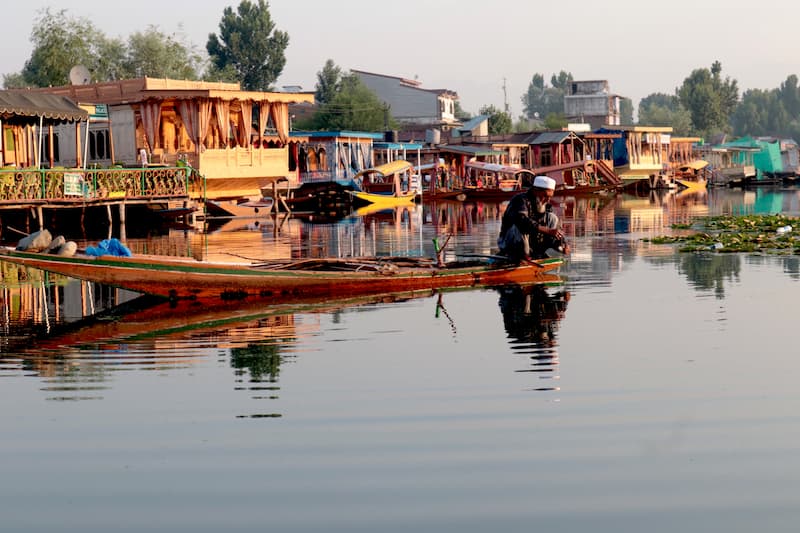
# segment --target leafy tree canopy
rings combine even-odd
[[[738,103],[738,89],[737,82],[729,78],[721,79],[722,65],[716,60],[710,69],[696,69],[684,81],[677,91],[681,104],[688,110],[691,116],[693,129],[697,134],[708,137],[718,133],[730,132],[730,118]]]
[[[511,116],[507,113],[499,109],[493,105],[485,105],[480,108],[479,113],[481,115],[488,115],[488,129],[490,135],[510,133],[513,128]]]
[[[203,60],[199,53],[192,46],[185,43],[179,36],[166,34],[155,26],[151,26],[143,32],[133,33],[128,40],[127,54],[124,61],[126,77],[141,77],[147,75],[165,78],[188,79],[196,79]]]
[[[342,71],[340,67],[336,65],[332,59],[328,59],[323,67],[321,71],[317,72],[317,79],[315,97],[315,101],[319,104],[328,103],[341,88],[342,78]]]
[[[548,87],[545,83],[543,75],[539,73],[534,74],[527,90],[522,96],[523,111],[526,117],[530,119],[537,118],[542,118],[552,114],[563,114],[564,108],[564,96],[570,84],[573,80],[573,75],[562,70],[558,75],[554,74],[551,78],[551,87]]]
[[[655,126],[672,126],[674,135],[684,136],[692,135],[692,125],[691,116],[688,110],[684,108],[677,96],[663,93],[654,93],[647,96],[640,101],[639,108],[639,124]]]
[[[342,76],[339,88],[328,101],[322,104],[317,112],[307,123],[298,123],[296,127],[315,130],[352,130],[372,132],[377,132],[397,128],[396,123],[389,113],[389,108],[354,74]]]
[[[215,71],[220,74],[230,68],[235,71],[243,89],[264,91],[269,90],[280,75],[285,65],[285,51],[290,40],[287,33],[276,29],[269,11],[269,4],[264,0],[253,2],[242,0],[235,13],[231,7],[225,7],[219,26],[219,34],[210,34],[206,47]]]
[[[100,82],[142,76],[162,77],[166,76],[190,79],[197,79],[203,61],[200,55],[179,36],[165,34],[153,25],[145,31],[133,34],[127,42],[107,37],[86,18],[76,18],[69,16],[65,10],[53,12],[48,8],[42,11],[35,22],[31,35],[33,50],[21,72],[4,75],[4,87],[18,87],[31,86],[38,87],[66,85],[70,83],[69,74],[72,66],[83,65],[88,69],[94,81]]]

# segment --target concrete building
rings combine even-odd
[[[592,130],[608,125],[615,126],[620,125],[620,102],[622,97],[610,92],[609,85],[606,80],[591,80],[589,81],[574,81],[569,84],[568,93],[564,97],[564,103],[565,115],[568,121],[586,123],[590,124]]]
[[[380,100],[389,106],[389,113],[400,123],[406,125],[423,125],[446,130],[461,125],[455,116],[455,106],[458,96],[456,92],[445,89],[424,89],[418,80],[414,80],[356,70],[350,70],[353,74],[357,75],[364,84],[377,95]]]

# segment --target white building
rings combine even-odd
[[[455,116],[455,106],[458,96],[456,92],[445,89],[423,89],[420,81],[356,70],[350,70],[353,74],[357,75],[364,84],[377,95],[380,100],[389,106],[389,112],[399,123],[431,126],[446,129],[461,125]]]

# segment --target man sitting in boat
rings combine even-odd
[[[521,261],[547,257],[547,250],[552,249],[565,254],[570,252],[569,247],[559,226],[559,219],[552,211],[552,207],[549,201],[554,193],[556,181],[546,176],[536,176],[530,189],[514,196],[510,201],[503,215],[500,233],[497,243],[501,254],[514,261]]]

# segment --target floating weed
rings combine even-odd
[[[800,219],[779,214],[775,215],[747,215],[739,216],[727,215],[701,218],[690,226],[674,224],[673,229],[694,229],[695,233],[673,236],[658,236],[647,240],[655,244],[681,244],[679,251],[684,252],[713,251],[719,253],[733,253],[738,252],[780,254],[800,254],[800,240],[791,232],[794,227],[800,231]]]

